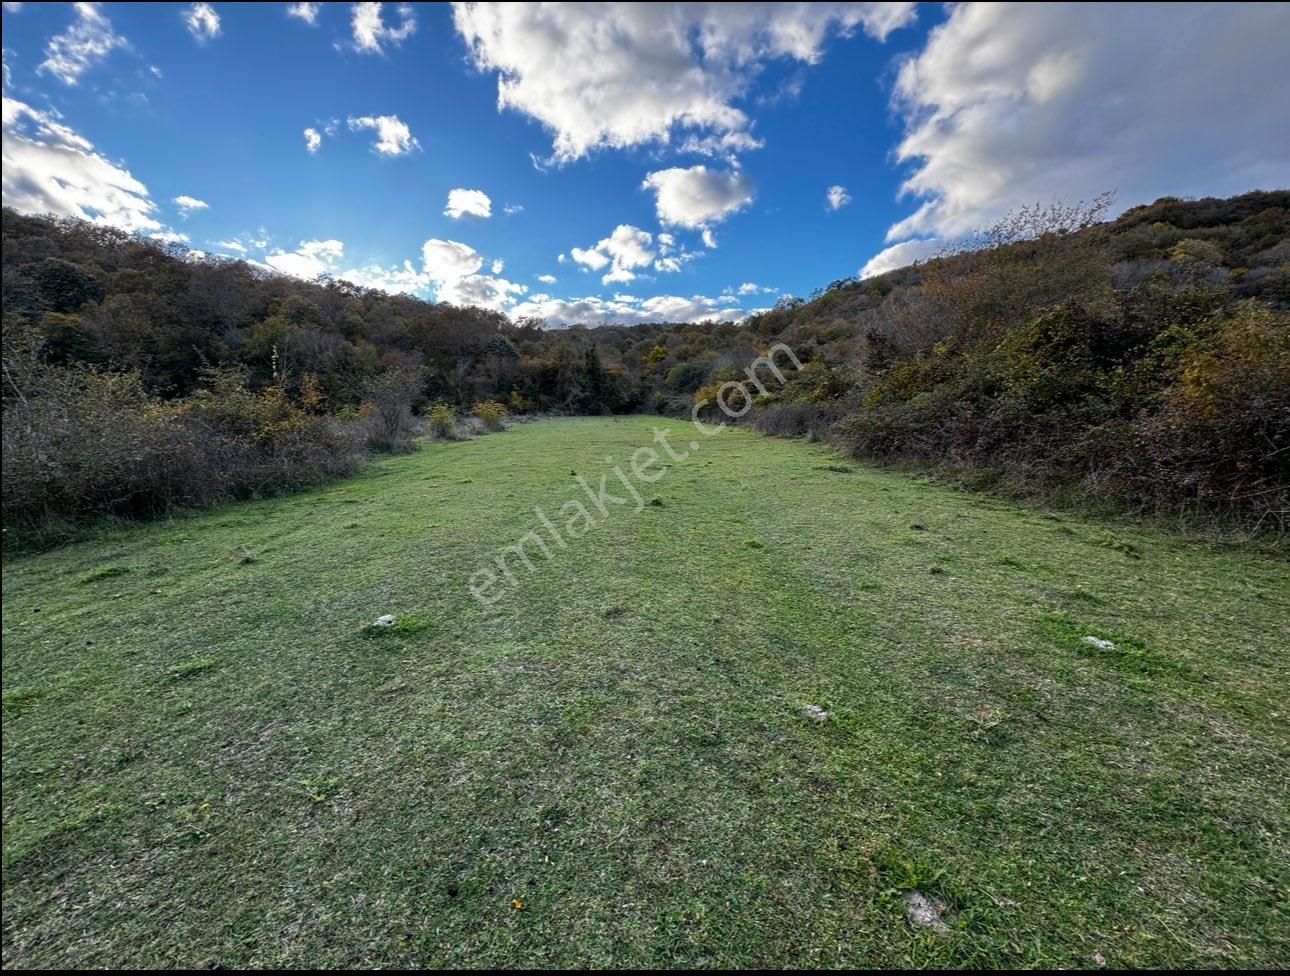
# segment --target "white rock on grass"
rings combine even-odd
[[[397,620],[394,614],[387,614],[376,619],[371,626],[378,628],[387,628],[393,626]]]
[[[1114,642],[1096,637],[1096,636],[1089,635],[1082,638],[1082,642],[1101,650],[1113,650],[1117,647]]]
[[[803,714],[814,721],[820,723],[827,722],[831,716],[831,714],[818,705],[811,704],[804,707]]]
[[[947,934],[950,930],[942,919],[947,906],[938,899],[932,899],[917,891],[909,891],[903,896],[906,903],[906,916],[909,923],[915,927],[929,929],[940,934]]]

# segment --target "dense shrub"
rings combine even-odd
[[[364,413],[374,434],[373,445],[379,450],[394,453],[410,450],[414,416],[412,411],[424,388],[424,379],[419,369],[405,366],[386,370],[368,383],[363,404]]]
[[[439,400],[426,411],[426,418],[428,430],[432,436],[440,438],[450,438],[455,435],[457,420],[456,411],[448,404]]]
[[[503,429],[508,412],[505,406],[496,402],[481,402],[472,407],[471,414],[482,422],[486,430],[495,431]]]
[[[1143,457],[1147,466],[1136,486],[1139,494],[1158,494],[1164,485],[1178,501],[1201,508],[1223,506],[1264,514],[1290,512],[1290,315],[1245,302],[1231,313],[1200,325],[1181,343],[1171,375],[1172,381],[1160,398],[1160,410],[1139,424],[1139,449],[1129,455]]]
[[[208,375],[206,388],[187,398],[163,400],[147,392],[138,372],[113,372],[91,367],[53,368],[39,358],[39,347],[18,330],[6,329],[5,357],[7,382],[3,431],[3,495],[6,544],[16,544],[99,515],[139,517],[161,514],[176,506],[204,505],[224,499],[282,493],[354,470],[365,452],[366,433],[361,424],[308,414],[279,388],[249,391],[242,377],[228,371]]]

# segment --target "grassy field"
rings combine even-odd
[[[642,511],[616,510],[486,608],[468,594],[466,578],[576,492],[575,472],[596,483],[607,464],[653,442],[649,418],[546,421],[385,461],[344,485],[116,532],[49,553],[8,559],[4,579],[4,961],[6,966],[1144,966],[1287,966],[1287,631],[1290,627],[1290,567],[1270,557],[1050,515],[842,461],[811,445],[725,431],[651,485]],[[945,904],[944,932],[909,924],[904,895],[914,889]],[[390,612],[397,626],[375,633],[364,625]],[[822,724],[803,714],[809,704],[831,713]]]

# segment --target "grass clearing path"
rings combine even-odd
[[[1287,966],[1287,657],[1290,569],[1276,558],[1041,513],[896,474],[842,464],[815,447],[730,429],[650,488],[662,504],[615,512],[488,609],[469,597],[466,577],[573,495],[575,470],[592,481],[651,439],[652,418],[550,420],[381,462],[354,480],[306,493],[123,530],[49,553],[8,559],[4,577],[4,961],[7,966],[1005,966]],[[948,934],[910,927],[902,895],[913,888],[944,904]],[[363,626],[388,612],[401,624],[373,637]],[[802,715],[809,703],[832,713],[822,725]]]

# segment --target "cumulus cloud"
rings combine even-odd
[[[186,234],[170,230],[153,233],[149,235],[150,239],[163,244],[169,244],[190,243],[190,237]]]
[[[398,45],[416,31],[416,21],[412,7],[402,3],[397,10],[400,20],[399,27],[386,26],[383,17],[383,4],[379,2],[361,2],[353,4],[352,15],[352,30],[355,50],[365,53],[382,53],[386,43]]]
[[[312,26],[317,26],[317,16],[322,4],[317,2],[295,2],[287,4],[287,15],[301,20]]]
[[[180,195],[173,198],[173,202],[178,206],[182,215],[186,217],[192,212],[198,210],[204,210],[209,208],[209,203],[189,195]]]
[[[683,265],[701,255],[696,252],[690,251],[679,245],[674,235],[667,232],[661,232],[655,236],[657,256],[653,266],[656,271],[667,273],[679,272]]]
[[[577,263],[592,270],[599,270],[610,263],[610,258],[595,248],[584,250],[573,246],[570,252],[572,259]],[[559,260],[563,260],[565,255],[561,255]]]
[[[913,3],[653,3],[643,4],[517,4],[461,3],[454,6],[454,21],[478,69],[498,73],[498,108],[517,110],[541,122],[554,135],[553,156],[560,161],[574,160],[595,150],[672,142],[674,131],[685,134],[685,151],[727,153],[757,147],[750,117],[737,105],[765,64],[776,59],[815,64],[829,35],[862,31],[880,40],[915,17]]]
[[[295,277],[311,280],[325,274],[333,273],[343,255],[344,247],[343,243],[337,240],[323,240],[303,241],[295,251],[274,250],[265,257],[265,263],[275,271]]]
[[[655,261],[655,253],[652,234],[631,225],[619,224],[608,237],[604,238],[588,249],[572,248],[569,253],[575,262],[592,271],[598,271],[608,267],[609,269],[602,278],[602,283],[623,282],[634,280],[638,270],[647,267]]]
[[[721,221],[749,204],[754,197],[752,181],[739,169],[724,171],[710,169],[702,164],[687,168],[676,167],[649,173],[641,186],[656,193],[656,209],[659,220],[665,224],[694,228],[704,228]]]
[[[375,264],[336,273],[337,278],[348,281],[361,287],[375,289],[391,294],[423,295],[431,285],[431,279],[425,272],[416,268],[411,261],[405,260],[402,265],[384,269]]]
[[[467,216],[483,219],[491,217],[492,211],[492,202],[488,195],[480,190],[456,188],[450,190],[444,215],[454,219],[460,219]]]
[[[502,209],[506,216],[510,216],[518,214],[524,211],[523,205],[519,204],[508,204]]]
[[[256,233],[243,233],[227,240],[210,242],[211,246],[225,252],[230,252],[239,257],[246,257],[252,251],[262,251],[269,246],[269,234],[261,227]],[[266,267],[261,262],[251,262]]]
[[[556,283],[558,279],[555,276],[548,274],[537,275],[537,280],[546,284],[552,284]]]
[[[528,290],[525,286],[513,283],[503,278],[476,274],[438,284],[436,296],[439,301],[456,305],[481,307],[495,311],[504,311]]]
[[[73,5],[75,16],[73,23],[62,33],[52,37],[45,48],[45,58],[38,68],[38,72],[51,74],[68,85],[76,85],[83,74],[104,59],[115,49],[128,47],[127,41],[115,33],[109,20],[101,11],[100,3],[77,3]]]
[[[860,279],[868,278],[936,256],[946,243],[936,238],[910,240],[889,246],[870,259],[859,272]]]
[[[47,213],[84,219],[134,232],[161,232],[165,229],[155,217],[156,207],[146,186],[122,166],[103,157],[85,137],[59,121],[54,114],[41,111],[6,95],[3,99],[3,160],[2,195],[4,204],[25,213]]]
[[[1290,166],[1290,127],[1274,123],[1265,97],[1290,86],[1284,39],[1290,35],[1290,7],[1279,4],[1228,5],[965,4],[952,7],[946,22],[933,31],[921,53],[901,66],[893,97],[908,126],[896,156],[914,167],[903,192],[921,202],[916,211],[890,228],[888,240],[909,243],[905,256],[923,253],[910,238],[953,238],[993,221],[1019,206],[1060,197],[1073,202],[1113,189],[1125,208],[1166,195],[1224,195],[1285,185]]]
[[[182,16],[186,26],[191,34],[201,43],[219,36],[221,29],[220,17],[209,3],[203,2],[194,2]]]
[[[610,299],[594,296],[575,298],[559,298],[544,294],[536,294],[513,306],[508,313],[513,319],[536,318],[545,320],[549,326],[558,327],[574,325],[635,324],[650,322],[688,322],[741,321],[751,313],[740,308],[728,297],[712,298],[700,295],[688,297],[665,295],[642,299],[617,293]]]
[[[828,188],[826,192],[826,199],[827,209],[834,211],[838,210],[852,202],[852,198],[844,186],[838,185],[833,185]]]
[[[312,127],[308,127],[303,130],[307,151],[312,154],[317,153],[320,148],[322,141],[322,135],[318,130]]]
[[[761,286],[753,282],[744,282],[736,287],[728,288],[724,292],[740,295],[771,294],[778,292],[778,288],[767,286]]]
[[[423,272],[434,287],[437,300],[457,305],[471,305],[502,311],[527,290],[524,286],[499,277],[500,267],[491,275],[480,274],[486,259],[467,244],[450,240],[430,239],[423,246]]]
[[[342,270],[345,251],[344,243],[336,239],[303,241],[295,250],[274,249],[263,254],[263,261],[251,256],[269,247],[262,229],[258,235],[245,234],[229,240],[215,242],[212,246],[230,255],[271,271],[308,280],[325,275],[360,286],[390,293],[434,297],[439,301],[505,311],[528,289],[499,277],[502,266],[500,259],[491,263],[493,274],[481,274],[486,259],[467,244],[433,238],[424,243],[420,268],[410,259],[386,268],[375,264],[358,265]]]
[[[371,129],[376,131],[377,139],[373,149],[381,155],[392,156],[404,155],[420,148],[419,142],[413,137],[407,124],[395,116],[365,116],[348,118],[348,125],[352,131]]]
[[[423,246],[423,261],[426,272],[436,281],[443,282],[471,275],[482,269],[485,259],[468,245],[458,242],[440,239],[429,239]]]

